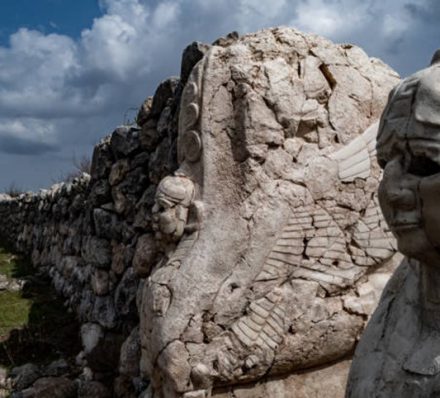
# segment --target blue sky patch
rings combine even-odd
[[[24,27],[33,30],[37,30],[47,34],[52,33],[56,33],[66,35],[74,38],[78,38],[82,30],[91,26],[94,19],[102,15],[100,8],[97,1],[89,0],[1,0],[0,7],[0,46],[7,46],[9,43],[9,36],[19,29]]]

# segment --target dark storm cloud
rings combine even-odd
[[[44,142],[40,142],[9,135],[2,135],[0,139],[0,152],[5,153],[12,155],[27,155],[38,156],[43,155],[50,152],[56,152],[60,150],[60,147],[56,145]]]
[[[299,0],[99,0],[103,15],[97,19],[77,38],[22,29],[10,36],[10,47],[0,47],[0,151],[21,154],[16,160],[23,171],[23,158],[35,159],[37,155],[58,153],[59,157],[41,156],[38,172],[17,174],[0,172],[0,186],[8,186],[8,181],[21,179],[19,185],[34,188],[50,184],[53,168],[70,170],[72,154],[79,156],[91,152],[94,143],[124,121],[126,113],[133,115],[132,108],[139,106],[146,96],[153,94],[159,82],[171,75],[179,74],[181,54],[186,45],[196,40],[210,43],[217,38],[235,30],[242,34],[277,25],[285,25],[323,35],[337,42],[350,42],[361,46],[369,55],[381,58],[404,76],[428,64],[434,50],[439,46],[440,28],[437,22],[440,15],[440,3],[433,0],[402,1],[398,0]],[[13,163],[15,158],[11,155],[7,158]]]

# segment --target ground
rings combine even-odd
[[[0,282],[3,281],[3,286],[0,285],[0,369],[7,369],[31,362],[41,366],[55,359],[63,358],[72,361],[75,355],[80,351],[79,342],[79,326],[73,314],[65,308],[61,299],[57,296],[48,279],[38,274],[26,258],[13,252],[0,243]],[[0,398],[2,396],[2,380],[0,371]],[[6,287],[5,276],[11,284]]]

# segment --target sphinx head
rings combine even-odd
[[[176,176],[170,176],[163,179],[158,186],[155,198],[155,203],[152,210],[153,216],[153,228],[156,234],[156,238],[165,241],[177,242],[182,236],[188,219],[189,208],[194,196],[194,185],[188,178]]]
[[[384,170],[384,176],[379,188],[379,199],[386,220],[398,242],[398,248],[403,254],[429,265],[440,264],[440,98],[440,59],[434,55],[432,66],[404,80],[390,94],[388,105],[383,113],[378,135],[377,150],[379,163]]]

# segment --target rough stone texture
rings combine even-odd
[[[270,397],[283,398],[315,398],[344,397],[345,385],[341,381],[346,379],[351,362],[347,360],[343,360],[336,364],[316,370],[307,372],[302,374],[295,374],[284,378],[264,379],[253,385],[229,388],[229,391],[219,390],[214,392],[215,398],[266,398]]]
[[[315,35],[305,35],[293,29],[278,28],[239,38],[235,32],[209,46],[195,43],[184,51],[181,77],[162,81],[153,97],[146,100],[139,112],[136,125],[119,127],[95,147],[90,174],[37,193],[26,193],[16,197],[0,195],[0,237],[31,256],[33,264],[51,277],[56,288],[82,322],[83,351],[77,357],[85,381],[104,383],[117,396],[137,395],[160,398],[209,396],[213,389],[248,383],[236,391],[261,391],[278,398],[288,382],[312,396],[328,397],[326,385],[309,386],[325,368],[344,384],[343,364],[330,365],[350,355],[393,267],[394,242],[385,228],[375,194],[381,172],[374,159],[375,123],[398,76],[391,69],[352,45],[336,45]],[[140,345],[142,353],[139,370],[137,365]],[[146,391],[146,380],[151,379],[152,387]],[[294,375],[274,382],[283,375]]]
[[[438,397],[440,393],[440,340],[439,273],[437,267],[440,262],[439,244],[440,240],[439,220],[440,166],[439,135],[440,119],[439,104],[440,92],[438,84],[440,73],[439,52],[436,52],[431,66],[403,80],[390,94],[389,101],[382,116],[377,145],[378,159],[384,170],[384,176],[379,188],[379,198],[384,215],[397,240],[399,250],[406,256],[386,287],[379,303],[357,348],[350,373],[346,398],[378,396],[386,398],[398,396],[404,398]]]
[[[398,76],[378,60],[368,58],[362,50],[350,45],[335,45],[322,38],[282,28],[242,37],[231,35],[215,44],[193,70],[183,90],[177,142],[178,169],[157,184],[152,223],[159,248],[166,256],[156,262],[143,289],[140,329],[142,348],[141,369],[152,381],[154,398],[182,397],[189,398],[209,397],[216,386],[258,382],[264,377],[282,375],[325,365],[350,354],[394,264],[395,245],[380,211],[376,191],[381,173],[375,159],[375,142],[377,122],[389,91],[398,81]],[[322,384],[319,391],[306,393],[327,397],[328,390]],[[266,390],[266,395],[276,397],[283,394]]]
[[[81,383],[78,389],[78,398],[111,398],[111,394],[107,388],[101,383],[94,381],[90,381],[92,382],[87,382]]]
[[[22,392],[24,398],[77,398],[77,388],[74,382],[64,377],[48,377],[39,379],[35,382],[31,388],[27,389]]]
[[[182,88],[179,78],[172,78],[162,83],[153,99],[143,105],[138,116],[139,126],[119,126],[110,136],[103,139],[94,149],[90,175],[84,174],[69,183],[56,184],[49,189],[35,193],[27,192],[16,197],[0,194],[0,238],[10,243],[19,251],[29,255],[34,266],[51,277],[56,290],[66,298],[66,305],[74,310],[84,325],[82,331],[84,350],[78,354],[78,361],[92,378],[98,378],[104,373],[108,388],[117,376],[122,343],[140,323],[136,303],[137,289],[141,278],[147,277],[154,262],[163,257],[163,253],[157,253],[151,219],[156,183],[176,168],[176,154],[177,118]],[[134,363],[139,360],[139,352],[132,358],[124,358],[122,364],[125,380],[129,384],[138,385],[139,369]],[[0,279],[0,289],[14,290],[16,286]],[[147,146],[143,137],[148,132],[154,132],[154,141]],[[130,356],[136,344],[131,337],[125,346]],[[20,390],[28,386],[20,384]],[[192,63],[187,60],[187,68]]]
[[[41,375],[40,369],[34,364],[29,363],[21,366],[13,368],[9,374],[9,376],[12,380],[13,385],[16,389],[20,390],[30,386],[38,379]]]

